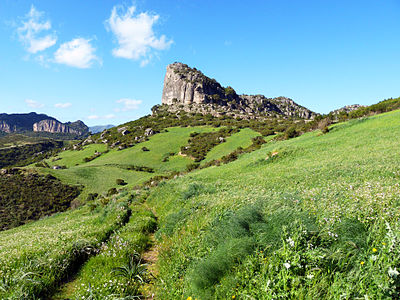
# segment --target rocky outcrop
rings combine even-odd
[[[6,132],[7,133],[12,133],[10,132],[15,131],[11,128],[10,124],[9,124],[5,121],[0,121],[0,131]]]
[[[296,117],[294,118],[311,119],[317,115],[308,109],[297,104],[292,100],[286,97],[268,98],[262,95],[238,95],[232,87],[222,87],[217,81],[206,76],[198,70],[181,63],[175,63],[167,66],[162,97],[162,103],[169,112],[176,112],[180,110],[204,114],[221,115],[226,114],[244,118],[256,118],[262,116],[266,117],[273,116]],[[153,110],[153,113],[158,111],[161,107],[159,106]]]
[[[349,113],[350,112],[366,106],[357,104],[352,104],[354,105],[348,105],[336,110],[332,111],[331,114],[336,115],[337,115],[343,112],[345,113]]]
[[[89,128],[81,121],[62,123],[55,119],[44,114],[32,113],[34,112],[26,114],[0,114],[0,131],[8,133],[28,132],[29,131],[39,132],[60,133],[71,134],[81,136],[88,134]]]
[[[36,132],[40,132],[61,133],[66,133],[80,135],[82,134],[82,132],[77,130],[73,129],[67,125],[55,120],[43,120],[41,121],[33,124],[33,131]]]

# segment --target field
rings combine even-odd
[[[37,297],[43,297],[53,293],[58,284],[72,272],[90,255],[96,252],[103,241],[107,240],[112,232],[122,226],[128,215],[126,203],[113,200],[106,207],[98,206],[93,209],[87,207],[63,213],[6,231],[0,232],[0,299],[31,299]]]
[[[349,299],[360,298],[395,298],[399,296],[399,270],[400,264],[398,242],[400,237],[399,218],[400,193],[399,180],[400,147],[398,138],[400,123],[400,111],[389,113],[335,125],[329,133],[322,135],[317,132],[308,133],[298,138],[280,142],[269,142],[260,150],[243,156],[235,162],[218,167],[211,167],[171,181],[155,190],[150,196],[148,202],[155,210],[160,220],[159,241],[162,247],[159,261],[158,296],[163,299],[176,299],[182,296],[203,299],[226,299],[232,297],[240,299],[265,299],[292,298],[296,299],[341,298]]]
[[[187,165],[193,163],[190,158],[178,155],[181,146],[186,145],[191,132],[204,132],[217,130],[216,128],[208,127],[193,127],[177,128],[169,128],[167,132],[160,133],[150,137],[148,141],[139,144],[133,147],[122,150],[112,149],[106,152],[107,146],[103,144],[93,144],[85,146],[84,149],[79,151],[69,150],[59,153],[57,157],[46,160],[50,167],[58,165],[67,167],[64,169],[40,168],[41,172],[48,173],[56,177],[69,184],[85,186],[79,198],[84,201],[89,193],[105,193],[111,188],[116,188],[120,187],[116,183],[116,179],[123,179],[127,184],[126,188],[131,188],[139,184],[144,182],[157,175],[164,175],[174,172],[184,171]],[[153,169],[154,173],[126,170],[131,165],[148,167]],[[83,161],[85,158],[93,156],[95,152],[99,152],[103,153],[98,157],[88,162]],[[142,151],[143,146],[150,151]],[[167,156],[168,160],[163,161]]]
[[[201,163],[206,163],[210,161],[222,158],[224,156],[229,154],[235,150],[240,147],[245,148],[251,145],[252,141],[251,139],[257,136],[261,135],[249,128],[245,128],[234,134],[226,138],[226,142],[220,144],[215,147],[209,151],[206,157]]]
[[[164,175],[185,170],[194,160],[179,154],[181,147],[187,145],[191,133],[216,131],[221,128],[203,127],[169,128],[146,141],[125,150],[108,149],[103,145],[90,145],[79,151],[64,151],[46,161],[50,165],[66,166],[66,169],[36,168],[42,172],[52,174],[67,184],[81,184],[85,187],[80,199],[84,202],[89,193],[103,194],[80,208],[59,214],[0,233],[0,299],[40,298],[49,295],[56,299],[117,299],[155,294],[158,299],[398,299],[400,295],[400,251],[398,245],[400,237],[400,172],[398,168],[400,161],[400,110],[332,125],[326,134],[316,130],[286,141],[276,141],[269,136],[259,150],[239,155],[238,159],[229,163],[196,170],[161,182],[155,187],[132,188],[157,175]],[[247,148],[259,134],[245,127],[209,151],[200,165],[227,155],[240,147]],[[150,261],[143,261],[150,247],[157,249]],[[128,166],[145,167],[153,172],[128,170]],[[107,197],[107,190],[117,187],[120,193]],[[105,152],[93,160],[87,161],[96,151]],[[116,179],[123,179],[127,184],[123,186],[117,184]],[[152,269],[153,277],[145,270]]]

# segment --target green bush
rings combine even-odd
[[[107,196],[111,196],[117,194],[118,192],[116,188],[110,188],[107,193]]]
[[[128,184],[122,179],[116,179],[116,184],[119,185],[123,185],[121,186],[126,185]]]

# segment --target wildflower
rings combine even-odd
[[[188,300],[192,300],[192,297],[190,296],[186,299]]]
[[[285,263],[283,264],[286,269],[288,269],[292,266],[288,263]]]
[[[373,255],[372,254],[371,259],[374,261],[376,261],[378,257],[379,256]]]
[[[378,249],[374,248],[373,247],[372,252],[377,252],[377,250]]]
[[[363,265],[366,263],[363,261],[361,261],[360,264]]]
[[[295,244],[291,237],[290,237],[286,240],[291,247],[294,247],[294,243]]]
[[[232,299],[236,299],[236,296],[234,295],[232,295]]]
[[[395,276],[399,275],[399,273],[396,268],[393,269],[390,267],[389,266],[388,275],[392,277]]]
[[[312,274],[308,274],[307,277],[309,279],[311,279],[315,276]]]

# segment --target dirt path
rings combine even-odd
[[[158,275],[158,271],[156,263],[157,263],[159,251],[159,247],[156,242],[154,235],[155,234],[150,234],[150,238],[152,245],[147,251],[143,253],[142,257],[146,264],[148,265],[147,268],[149,272],[151,278],[150,282],[143,287],[143,291],[144,299],[149,300],[155,299],[154,292],[154,282]]]
[[[76,288],[75,280],[77,279],[77,274],[74,275],[69,281],[64,283],[57,292],[57,293],[48,299],[53,300],[64,300],[71,299],[70,297],[73,295]]]

